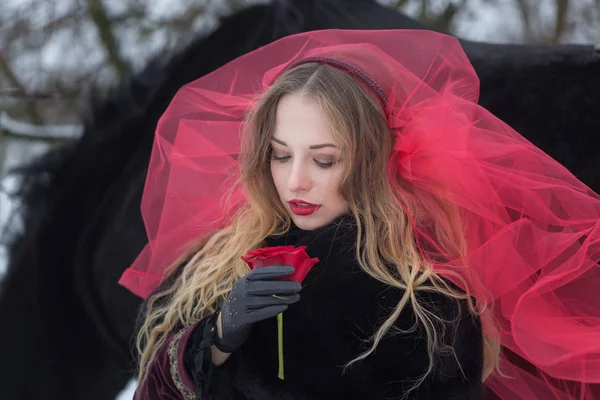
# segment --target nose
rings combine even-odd
[[[288,190],[294,193],[296,192],[309,191],[312,185],[309,170],[306,166],[299,162],[295,162],[290,170],[289,175],[287,181]]]

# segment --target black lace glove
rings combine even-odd
[[[236,283],[222,307],[221,312],[222,338],[215,334],[215,346],[222,352],[231,353],[238,349],[245,342],[249,335],[253,324],[259,321],[273,317],[287,309],[289,305],[298,301],[301,284],[296,281],[281,281],[276,279],[292,274],[295,269],[291,266],[268,266],[254,269]]]

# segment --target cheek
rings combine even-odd
[[[339,170],[337,171],[332,171],[322,183],[326,189],[327,197],[331,199],[331,200],[335,199],[341,202],[343,200],[340,194],[340,188],[342,179],[342,175],[343,171]]]
[[[272,162],[270,164],[271,177],[272,175],[273,182],[278,192],[282,191],[281,190],[281,185],[282,181],[281,177],[282,175],[281,166],[276,163]]]

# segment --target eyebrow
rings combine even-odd
[[[337,148],[334,144],[328,143],[323,143],[325,144],[321,144],[309,146],[309,149],[313,150],[318,149],[329,147]],[[287,145],[285,142],[273,137],[271,140],[277,143],[287,147]]]

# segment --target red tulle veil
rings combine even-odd
[[[258,94],[266,88],[286,69],[310,57],[336,60],[383,105],[390,126],[396,136],[395,153],[390,162],[390,173],[399,175],[414,188],[415,197],[426,199],[433,196],[456,210],[465,251],[458,256],[439,243],[439,235],[429,222],[444,208],[422,202],[428,218],[409,216],[423,257],[480,301],[492,306],[494,321],[484,318],[484,329],[502,343],[501,369],[505,376],[495,374],[485,383],[499,398],[509,400],[594,399],[600,377],[600,197],[550,157],[478,104],[479,81],[457,39],[436,32],[403,30],[363,31],[325,30],[289,36],[236,59],[220,69],[181,88],[158,123],[141,209],[149,238],[148,244],[119,282],[138,296],[145,297],[160,283],[165,271],[182,253],[188,243],[227,222],[235,206],[224,206],[223,198],[237,172],[241,127],[246,110],[252,106]],[[232,205],[245,202],[242,189],[235,190]]]

